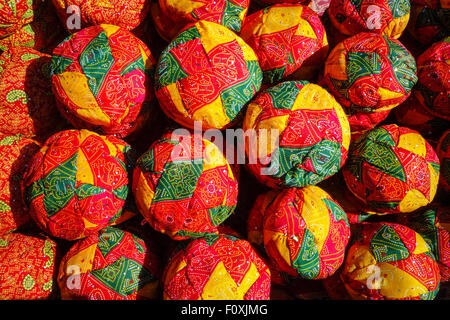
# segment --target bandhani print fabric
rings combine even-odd
[[[434,205],[430,207],[410,214],[399,216],[398,223],[405,225],[412,229],[423,237],[432,252],[439,267],[441,278],[441,283],[450,281],[450,207]]]
[[[57,130],[63,126],[64,122],[56,106],[55,98],[52,92],[49,71],[50,63],[51,59],[49,55],[43,54],[32,48],[14,47],[0,55],[0,132],[12,135],[20,134],[27,137],[37,137],[44,140]]]
[[[169,261],[162,278],[164,300],[268,300],[270,296],[270,270],[248,242],[231,236],[208,235],[202,238],[192,240],[183,248],[178,250]]]
[[[279,270],[292,276],[308,279],[323,279],[333,274],[343,263],[345,250],[350,238],[350,227],[345,213],[338,203],[332,199],[328,193],[315,185],[302,188],[292,188],[283,190],[266,210],[263,223],[264,243],[266,252]]]
[[[450,7],[447,0],[411,0],[411,15],[410,22],[407,27],[409,34],[420,43],[425,46],[429,46],[434,43],[441,40],[450,35]]]
[[[7,233],[0,236],[0,300],[44,300],[55,298],[57,289],[55,273],[56,275],[59,249],[56,243],[47,237],[37,236],[29,236],[18,233]]]
[[[22,196],[21,181],[31,159],[40,149],[40,145],[34,140],[17,135],[5,135],[0,133],[0,234],[7,232],[13,231],[26,224],[31,220],[26,206]]]
[[[43,1],[29,0],[0,0],[0,39],[4,38],[8,36],[21,29],[23,26],[32,22],[34,18],[34,12],[38,9],[42,2]]]
[[[306,6],[298,4],[277,4],[254,13],[246,18],[240,36],[256,51],[263,74],[263,84],[270,84],[277,83],[291,75],[290,79],[307,79],[313,76],[319,67],[325,60],[328,50],[328,42],[325,29],[318,15]]]
[[[429,143],[416,131],[393,124],[381,126],[369,131],[356,140],[351,147],[348,160],[343,169],[343,175],[347,186],[352,193],[366,205],[366,210],[371,213],[381,214],[388,213],[405,213],[413,211],[429,204],[434,198],[437,191],[440,167],[438,156]]]
[[[127,200],[130,181],[128,177],[134,167],[131,147],[124,142],[112,136],[101,136],[96,133],[84,130],[69,130],[58,133],[49,138],[41,149],[32,159],[25,175],[24,184],[25,200],[30,210],[30,214],[39,227],[49,235],[68,240],[74,240],[83,238],[107,226],[124,221],[133,214],[127,211],[123,213],[123,208]]]
[[[304,81],[287,81],[270,88],[260,93],[248,106],[243,125],[244,132],[255,132],[246,141],[246,151],[248,159],[247,166],[251,173],[261,182],[272,188],[299,187],[314,185],[336,173],[342,167],[346,160],[350,143],[350,127],[344,111],[331,94],[318,85]]]
[[[416,68],[416,62],[408,50],[397,40],[374,33],[363,32],[344,40],[335,46],[326,60],[323,80],[326,87],[343,107],[348,116],[352,132],[371,129],[386,118],[392,109],[407,99],[417,81]]]
[[[86,27],[103,24],[111,24],[131,31],[140,25],[147,15],[150,9],[150,4],[151,0],[51,0],[63,25],[71,32],[80,30],[69,28],[71,20],[71,16],[75,14],[79,14],[81,29]],[[77,6],[77,10],[72,9],[72,6]]]
[[[162,38],[169,42],[176,36],[179,31],[189,24],[201,20],[212,22],[222,25],[235,32],[240,32],[242,24],[246,16],[250,4],[250,0],[217,0],[213,1],[205,0],[159,0],[152,3],[152,16],[156,29]]]
[[[418,82],[415,88],[414,93],[417,99],[426,110],[433,115],[446,120],[450,121],[450,37],[448,37],[434,44],[417,58]]]
[[[341,279],[347,291],[354,300],[433,300],[439,291],[440,281],[439,268],[431,251],[424,239],[416,232],[405,226],[393,223],[367,223],[362,225],[357,239],[348,250],[341,275]]]
[[[153,68],[156,62],[147,46],[130,32],[116,26],[103,24],[86,28],[66,38],[53,52],[51,67],[52,88],[57,100],[57,105],[63,115],[75,128],[92,130],[102,134],[116,135],[120,138],[125,137],[137,129],[143,104],[151,101],[153,97],[151,78],[153,73]]]
[[[143,238],[136,234],[113,227],[108,227],[92,235],[75,243],[61,260],[57,282],[61,292],[61,299],[66,300],[143,300],[156,299],[158,295],[160,272],[160,261],[159,256],[155,254],[155,244]]]
[[[439,186],[446,192],[450,192],[450,129],[444,132],[440,138],[437,145],[436,150],[441,166]]]
[[[400,37],[407,26],[410,16],[410,0],[383,0],[379,1],[363,0],[331,0],[328,11],[329,17],[335,28],[345,35],[351,36],[361,32],[372,32],[387,36],[396,39]]]
[[[35,2],[38,8],[33,12],[33,21],[24,25],[19,29],[13,33],[3,38],[0,37],[0,51],[5,51],[12,47],[17,46],[32,48],[48,54],[49,49],[55,42],[64,38],[66,34],[63,28],[60,27],[60,22],[56,14],[51,1],[44,1],[40,0]],[[9,3],[13,3],[13,1],[8,1]]]
[[[197,121],[201,122],[203,129],[225,129],[238,121],[243,107],[260,89],[262,78],[262,74],[257,57],[252,49],[239,37],[227,28],[216,23],[201,20],[185,27],[161,54],[156,68],[155,85],[156,95],[162,109],[168,116],[179,124],[192,129]]]
[[[228,162],[217,146],[198,135],[173,131],[167,133],[157,141],[138,159],[133,178],[133,191],[139,211],[156,231],[166,234],[176,240],[182,240],[202,236],[207,233],[218,233],[217,226],[227,219],[234,211],[237,203],[238,183]]]

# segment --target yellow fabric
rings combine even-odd
[[[393,19],[387,26],[383,31],[383,33],[391,38],[398,39],[403,33],[409,21],[410,15],[410,13],[407,13],[407,14],[401,17]]]
[[[247,109],[243,124],[243,130],[245,131],[254,127],[257,117],[261,114],[262,110],[262,107],[257,104],[253,103],[250,103],[247,108]]]
[[[421,136],[415,133],[408,133],[400,135],[399,140],[397,147],[402,148],[422,157],[425,158],[427,153],[426,142]]]
[[[289,248],[289,246],[286,235],[282,233],[272,231],[268,230],[264,230],[264,244],[266,247],[269,242],[273,242],[278,252],[285,262],[290,266],[292,265],[291,260]]]
[[[238,36],[233,32],[227,28],[223,26],[216,23],[210,22],[203,20],[201,20],[196,23],[196,27],[200,35],[200,41],[206,53],[208,53],[215,48],[220,45],[226,43],[236,40],[240,46],[242,50],[244,59],[247,61],[257,61],[258,59],[253,49]]]
[[[402,212],[406,213],[411,212],[421,207],[428,205],[429,201],[421,192],[415,189],[409,190],[402,200],[399,205],[399,210]]]
[[[88,85],[87,78],[82,73],[76,72],[64,72],[63,74],[56,75],[64,91],[72,102],[78,107],[77,112],[81,119],[94,125],[105,126],[110,125],[110,119],[99,106]]]
[[[372,265],[375,265],[377,262],[375,258],[371,253],[368,245],[360,245],[356,246],[352,246],[348,251],[347,256],[345,263],[345,273],[353,273],[359,269],[363,269]],[[352,277],[357,280],[361,280],[363,276],[359,275],[359,273],[355,273]]]
[[[381,282],[380,293],[384,296],[388,298],[394,299],[410,297],[416,297],[420,295],[428,292],[428,289],[415,278],[409,274],[402,270],[386,262],[378,264],[380,270]]]
[[[106,24],[101,24],[101,26],[106,34],[108,38],[110,37],[120,29],[120,27],[114,25]]]
[[[204,3],[191,0],[165,0],[163,1],[159,1],[161,6],[162,5],[166,7],[167,8],[171,8],[167,10],[169,11],[167,12],[176,12],[177,15],[185,15],[191,13],[192,11],[205,5]]]
[[[218,263],[218,264],[212,273],[201,294],[201,298],[204,300],[242,300],[241,292],[239,291],[237,286],[231,276],[226,269],[222,261]]]
[[[413,254],[419,254],[429,252],[431,251],[425,240],[424,241],[423,237],[416,233],[416,247],[413,252]]]
[[[239,285],[237,289],[237,296],[239,299],[243,299],[248,290],[250,289],[252,285],[256,282],[260,275],[256,267],[253,263],[250,264],[250,268],[248,271],[244,276],[242,281]]]
[[[76,178],[77,182],[86,184],[95,185],[92,171],[89,165],[89,163],[84,154],[80,149],[77,156],[77,167]]]
[[[324,110],[328,110],[333,108],[336,103],[333,103],[331,95],[327,94],[323,88],[317,85],[312,83],[308,83],[301,89],[296,98],[291,110],[293,111],[301,109]]]
[[[404,96],[403,95],[403,93],[400,93],[396,92],[380,87],[378,88],[378,92],[381,98],[381,100],[388,100],[396,98]],[[395,105],[392,106],[392,107],[393,108]]]
[[[203,170],[205,171],[219,166],[223,166],[227,165],[227,163],[226,159],[222,153],[219,149],[214,143],[207,140],[203,139],[205,146],[203,161]]]
[[[110,1],[104,0],[90,0],[91,4],[93,2],[95,2],[95,5],[100,7],[113,9],[114,7],[114,6]]]
[[[137,179],[136,186],[133,191],[134,191],[134,195],[136,200],[136,204],[138,207],[140,212],[145,216],[149,216],[151,212],[149,212],[154,196],[154,192],[147,183],[143,173],[141,171]]]
[[[299,6],[289,7],[288,11],[285,7],[271,7],[268,11],[264,16],[264,25],[262,26],[260,34],[267,34],[274,33],[288,29],[299,24],[301,20],[301,15],[303,10],[303,6]]]
[[[97,246],[97,244],[94,244],[80,251],[75,255],[68,260],[65,265],[66,268],[70,266],[75,266],[79,267],[79,270],[81,274],[86,273],[92,270],[92,266]],[[72,274],[66,274],[67,270],[63,270],[63,274],[69,276]]]
[[[221,97],[220,98],[220,94],[215,100],[210,103],[205,105],[201,108],[195,111],[192,115],[192,121],[201,121],[206,128],[207,129],[212,128],[221,129],[227,126],[231,121],[226,114],[225,110],[224,110]],[[212,111],[213,110],[216,112],[212,113]],[[190,125],[193,127],[193,124]]]
[[[270,118],[259,122],[255,129],[258,136],[257,143],[257,156],[261,159],[272,154],[278,147],[278,140],[279,136],[286,128],[289,117],[289,115],[284,115]],[[278,130],[278,134],[274,134],[277,132],[271,132],[274,130]]]
[[[303,36],[309,38],[315,39],[317,38],[313,28],[312,27],[307,20],[301,19],[301,17],[298,21],[298,27],[295,33],[295,35],[299,36]],[[292,8],[289,8],[289,12],[291,9]]]
[[[305,201],[304,200],[303,209],[301,215],[307,226],[308,230],[312,232],[318,252],[321,252],[324,243],[328,234],[330,226],[330,220],[329,211],[326,205],[321,199],[329,199],[329,195],[319,187],[313,186],[309,186],[302,189]]]

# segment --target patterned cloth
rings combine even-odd
[[[32,22],[34,18],[34,13],[39,7],[43,2],[35,0],[0,0],[0,39],[4,38],[14,33],[22,28],[23,26]]]
[[[423,237],[430,248],[438,264],[441,276],[441,282],[450,282],[450,207],[434,205],[429,208],[405,215],[399,216],[398,223],[405,225],[412,229]]]
[[[450,129],[443,133],[439,140],[436,150],[441,166],[439,186],[445,191],[450,192]]]
[[[57,266],[59,251],[56,243],[47,237],[25,235],[18,233],[8,233],[0,236],[0,300],[37,300],[54,298],[56,295],[56,284],[55,273]]]
[[[346,160],[350,142],[350,127],[346,116],[342,108],[330,94],[320,86],[304,81],[292,81],[279,84],[262,92],[249,104],[243,126],[244,133],[254,129],[254,135],[246,140],[246,151],[248,158],[248,168],[259,181],[273,188],[292,187],[301,187],[315,184],[335,174],[343,165]]]
[[[140,25],[147,15],[150,9],[151,0],[52,0],[53,4],[62,23],[69,31],[77,32],[79,30],[68,28],[68,24],[71,20],[71,18],[77,11],[71,10],[70,6],[77,6],[79,10],[80,25],[81,29],[86,27],[103,24],[111,24],[131,31]]]
[[[30,214],[40,228],[50,235],[68,240],[73,240],[85,237],[109,225],[126,220],[130,215],[121,213],[128,196],[129,182],[128,176],[133,168],[132,152],[128,144],[112,136],[102,136],[86,130],[67,130],[54,135],[50,138],[33,158],[25,175],[25,200],[30,208]]]
[[[34,10],[33,17],[33,21],[25,24],[19,29],[5,38],[0,37],[0,51],[5,51],[14,46],[21,46],[31,48],[48,53],[48,47],[53,45],[54,42],[65,38],[65,30],[60,27],[60,23],[52,4],[49,0],[44,1],[40,0],[34,0],[38,8]],[[7,1],[11,4],[15,2],[12,1]],[[6,1],[0,1],[1,3]]]
[[[370,129],[387,117],[389,111],[407,99],[417,81],[415,60],[406,48],[397,40],[373,33],[360,33],[339,43],[331,52],[326,61],[323,81],[330,91],[344,108],[349,117],[350,124],[352,131],[358,131]]]
[[[235,32],[240,32],[242,24],[246,16],[250,4],[250,0],[218,0],[214,1],[206,0],[159,0],[152,4],[152,15],[155,26],[160,36],[169,43],[178,33],[182,29],[188,24],[201,20],[208,21],[220,24]]]
[[[310,186],[303,188],[292,188],[283,190],[266,210],[263,224],[264,244],[267,254],[275,263],[278,269],[293,276],[309,279],[323,279],[333,274],[343,263],[345,250],[350,237],[350,227],[345,212],[324,190],[315,186]]]
[[[261,87],[262,73],[258,63],[258,59],[253,50],[236,34],[225,27],[215,23],[202,20],[196,23],[186,26],[162,53],[159,60],[156,71],[156,94],[161,107],[168,116],[180,124],[189,128],[193,128],[196,121],[201,121],[204,129],[223,129],[231,125],[238,120],[241,110]]]
[[[417,58],[418,82],[414,92],[415,96],[426,110],[433,115],[444,119],[450,121],[450,37],[448,37],[434,44]]]
[[[167,265],[162,278],[163,290],[163,299],[168,300],[268,300],[270,293],[270,271],[263,261],[254,250],[249,242],[230,236],[209,235],[202,238],[192,240],[174,254]]]
[[[354,195],[366,204],[368,212],[381,214],[390,213],[411,212],[429,204],[433,199],[437,190],[440,169],[439,160],[436,153],[428,142],[416,131],[393,124],[378,127],[364,134],[351,145],[348,161],[343,169],[343,175],[347,186]]]
[[[307,7],[299,4],[278,4],[259,11],[247,17],[241,31],[240,35],[253,49],[257,54],[263,74],[263,84],[270,84],[276,83],[291,75],[290,79],[307,79],[312,77],[325,60],[328,52],[328,42],[324,27],[318,15]]]
[[[58,279],[58,285],[61,291],[61,299],[66,300],[125,300],[156,299],[158,295],[158,290],[160,275],[160,259],[156,252],[155,243],[136,234],[113,227],[108,227],[96,233],[75,243],[63,258],[60,265]]]
[[[278,195],[280,191],[276,190],[271,190],[258,196],[255,201],[249,213],[247,223],[247,238],[249,242],[253,245],[262,246],[264,242],[263,225],[265,213],[267,209],[272,203]]]
[[[238,183],[229,164],[217,146],[198,135],[174,131],[165,134],[161,139],[157,141],[138,159],[133,178],[133,191],[139,211],[156,231],[166,234],[176,240],[186,239],[201,236],[206,233],[218,233],[217,226],[227,219],[236,207],[237,201]]]
[[[141,123],[139,119],[143,103],[148,102],[153,98],[153,92],[151,88],[151,79],[152,71],[155,61],[146,45],[131,33],[116,26],[110,25],[99,25],[86,28],[79,32],[66,38],[53,52],[51,68],[52,86],[61,112],[76,128],[97,131],[102,134],[113,134],[124,138],[138,128]]]
[[[337,29],[345,35],[354,35],[363,32],[373,32],[378,34],[385,35],[391,38],[397,39],[401,36],[407,25],[410,17],[410,0],[379,0],[375,1],[369,0],[331,0],[328,11],[330,20]]]
[[[409,34],[420,43],[427,47],[436,42],[450,35],[450,8],[446,0],[411,0],[411,15],[410,22],[407,27]]]
[[[430,300],[435,298],[439,289],[440,281],[439,268],[425,240],[417,233],[403,225],[391,223],[368,223],[362,225],[356,241],[348,250],[341,275],[341,279],[352,299],[365,300]]]
[[[12,135],[20,134],[27,137],[36,137],[44,140],[61,128],[64,122],[60,115],[55,102],[55,98],[52,92],[49,72],[49,68],[51,59],[49,55],[43,54],[33,49],[20,47],[14,47],[0,55],[0,132]]]
[[[30,218],[28,211],[22,197],[21,182],[30,160],[40,149],[40,145],[33,140],[17,135],[5,135],[0,133],[0,235],[14,230],[29,222]]]

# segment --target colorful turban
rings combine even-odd
[[[65,31],[60,26],[60,22],[56,14],[51,1],[35,0],[34,2],[37,4],[38,8],[33,11],[33,21],[24,25],[8,36],[1,38],[0,36],[0,51],[5,51],[12,47],[16,46],[27,47],[44,52],[49,52],[49,48],[57,41],[64,39],[65,35]],[[0,0],[0,3],[5,2]],[[9,1],[10,4],[14,2]]]
[[[4,0],[0,0],[0,39],[4,38],[14,33],[19,30],[24,26],[30,23],[34,20],[35,15],[35,11],[38,10],[43,1],[31,0],[18,0],[12,1]]]
[[[33,49],[21,47],[14,47],[0,55],[0,132],[11,135],[20,134],[27,137],[32,137],[36,136],[42,140],[46,139],[52,134],[62,127],[64,123],[56,106],[55,98],[52,92],[49,71],[50,63],[51,59],[49,55],[43,54]]]
[[[223,129],[232,125],[237,121],[243,107],[260,89],[262,76],[257,57],[252,49],[236,34],[225,27],[215,23],[201,20],[185,27],[162,53],[156,69],[155,90],[161,107],[168,116],[180,124],[189,128],[194,128],[194,122],[201,122],[204,129]]]
[[[65,28],[71,32],[76,32],[83,28],[96,25],[105,24],[111,24],[131,31],[141,24],[147,15],[150,9],[150,4],[151,0],[110,0],[106,1],[90,0],[52,0],[53,4],[60,19]]]
[[[310,186],[303,188],[292,188],[283,190],[265,211],[263,230],[264,234],[264,244],[267,254],[275,263],[278,269],[293,276],[309,279],[323,279],[333,274],[341,265],[344,259],[344,253],[350,237],[350,227],[345,213],[338,203],[333,200],[324,190],[315,186]]]
[[[335,28],[345,35],[355,35],[361,32],[371,32],[397,39],[401,36],[407,25],[410,17],[410,0],[379,0],[375,1],[369,0],[362,0],[358,1],[348,0],[331,0],[328,11],[329,17]]]
[[[192,240],[174,254],[167,265],[162,278],[163,290],[163,299],[168,300],[268,300],[270,295],[270,271],[263,261],[254,250],[249,242],[230,236],[208,235],[202,238]]]
[[[200,236],[206,233],[218,233],[217,226],[229,217],[236,207],[237,201],[238,183],[229,164],[217,146],[198,135],[190,134],[185,128],[166,133],[162,138],[157,141],[138,159],[133,178],[133,191],[139,211],[156,231],[166,234],[177,241]]]
[[[411,212],[429,204],[433,199],[437,190],[440,166],[438,156],[429,143],[416,131],[393,124],[381,126],[367,132],[354,142],[351,146],[348,160],[343,169],[343,174],[347,187],[357,198],[364,202],[370,212],[379,214],[392,213]]]
[[[276,84],[288,76],[293,79],[310,79],[325,60],[328,50],[328,43],[325,29],[318,15],[307,7],[299,4],[278,4],[264,9],[252,14],[246,18],[240,35],[253,49],[258,57],[263,74],[263,84]]]
[[[349,116],[349,120],[352,131],[358,131],[370,129],[387,117],[389,111],[407,99],[417,81],[415,60],[408,50],[397,40],[373,33],[360,33],[339,43],[331,52],[326,61],[323,82],[344,108]]]
[[[450,21],[449,17],[450,13],[450,8],[446,0],[411,0],[411,17],[407,29],[412,36],[424,46],[428,46],[450,35]]]
[[[265,213],[267,209],[272,203],[275,199],[279,192],[278,190],[271,190],[258,196],[255,201],[249,213],[247,223],[247,238],[249,242],[253,245],[262,246],[264,242],[263,233],[263,226]]]
[[[218,0],[214,1],[206,0],[160,0],[153,3],[151,13],[156,29],[162,38],[169,42],[177,35],[179,31],[189,24],[201,20],[217,23],[235,32],[240,32],[242,24],[246,16],[250,4],[250,0]]]
[[[440,163],[441,167],[440,176],[440,186],[444,191],[450,192],[450,129],[443,133],[439,140],[436,150]]]
[[[435,205],[433,206],[410,214],[404,215],[399,217],[398,222],[399,223],[407,226],[422,236],[430,248],[438,264],[441,276],[441,282],[446,282],[450,281],[450,207],[443,207]]]
[[[87,129],[104,134],[113,134],[124,138],[136,129],[143,103],[150,101],[153,96],[151,85],[151,74],[155,61],[146,45],[131,33],[116,26],[110,25],[99,25],[86,28],[75,34],[70,36],[53,51],[51,70],[53,91],[62,114],[78,129]]]
[[[418,82],[414,92],[415,96],[427,111],[433,115],[450,121],[450,36],[434,44],[417,58]]]
[[[403,225],[391,223],[368,223],[363,225],[356,242],[350,247],[346,255],[341,277],[346,289],[354,300],[431,300],[435,298],[439,289],[440,281],[439,269],[434,257],[424,239],[417,233]]]
[[[30,214],[40,228],[50,235],[68,240],[73,240],[85,237],[109,225],[123,221],[130,217],[122,213],[128,194],[129,176],[133,168],[132,152],[130,146],[124,142],[112,136],[102,136],[86,130],[68,130],[56,134],[49,138],[39,152],[33,157],[25,176],[25,200],[30,209]]]
[[[26,235],[18,233],[7,233],[0,236],[0,300],[44,300],[56,297],[56,272],[58,260],[59,250],[56,243],[47,237]]]
[[[160,259],[156,252],[155,243],[136,234],[113,227],[108,227],[75,243],[63,258],[60,265],[58,279],[58,285],[61,291],[61,299],[66,300],[127,300],[154,299],[158,298],[158,290],[160,275]]]
[[[20,135],[5,135],[0,133],[0,234],[7,232],[13,231],[30,221],[30,217],[27,209],[22,197],[21,181],[31,159],[40,149],[40,145],[35,141],[28,138],[25,138]]]
[[[341,106],[336,101],[333,96],[320,86],[304,81],[291,81],[282,83],[258,94],[256,98],[249,104],[242,129],[250,138],[245,140],[248,159],[248,167],[258,180],[270,187],[301,187],[315,184],[335,174],[343,165],[346,160],[350,142],[350,130],[347,118]]]

